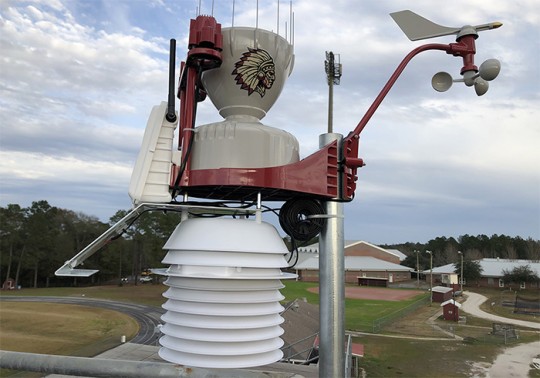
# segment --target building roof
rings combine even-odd
[[[448,300],[440,304],[442,305],[439,306],[443,307],[447,305],[448,304],[452,304],[459,308],[461,307],[461,304],[458,302],[452,299]]]
[[[413,269],[402,265],[396,264],[368,256],[344,256],[345,270],[378,271],[412,271]],[[319,270],[319,258],[317,254],[316,256],[312,256],[298,263],[295,267],[296,270]]]
[[[385,250],[399,257],[400,261],[404,261],[407,257],[407,255],[406,255],[400,251],[396,249],[387,249]]]
[[[483,258],[485,259],[478,260],[482,268],[482,273],[480,274],[484,277],[500,277],[504,276],[503,270],[510,271],[517,267],[528,265],[536,274],[540,276],[540,262],[530,260],[526,260],[490,258]],[[440,267],[433,268],[433,273],[436,274],[455,273],[455,267],[454,262]],[[429,274],[430,270],[424,270],[424,273]]]
[[[407,256],[398,250],[396,249],[385,249],[370,243],[364,241],[358,240],[344,240],[344,248],[346,249],[355,245],[364,244],[381,251],[398,257],[400,261],[404,261]],[[310,245],[299,247],[298,250],[301,253],[319,253],[319,243],[315,243]]]
[[[432,292],[443,293],[447,293],[453,290],[453,289],[449,287],[440,286],[436,286],[432,288]]]

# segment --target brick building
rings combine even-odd
[[[478,260],[482,268],[481,279],[476,282],[463,282],[464,286],[477,286],[486,287],[505,288],[509,284],[503,281],[504,270],[511,271],[517,267],[528,265],[534,273],[540,276],[540,262],[529,260],[510,259],[488,258]],[[433,268],[433,280],[434,284],[444,283],[444,278],[449,274],[455,273],[455,264],[448,264],[440,267]],[[539,289],[539,282],[527,283],[523,283],[518,284],[521,289]],[[430,271],[426,269],[426,279],[429,279]],[[456,262],[459,267],[459,260]]]
[[[345,283],[356,284],[371,286],[386,286],[391,283],[410,280],[412,268],[400,265],[400,263],[406,256],[402,253],[396,250],[387,250],[363,241],[345,241]],[[305,247],[299,248],[299,260],[295,267],[296,272],[301,280],[311,282],[318,282],[319,278],[319,248],[318,243]]]

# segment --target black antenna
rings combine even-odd
[[[167,108],[166,120],[171,123],[176,122],[177,119],[175,109],[175,66],[176,44],[176,40],[171,38],[170,42],[169,73],[168,103]]]

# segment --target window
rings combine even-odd
[[[499,287],[502,287],[500,288],[504,287],[504,280],[503,279],[499,279]]]
[[[525,289],[526,287],[526,283],[525,282],[521,282],[520,285],[520,289]]]
[[[463,285],[466,285],[466,279],[464,278],[460,278],[459,281],[460,281],[459,283]]]

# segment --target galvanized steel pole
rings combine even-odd
[[[7,369],[39,372],[49,374],[56,374],[95,377],[135,377],[139,378],[158,377],[213,378],[217,377],[224,378],[267,378],[272,377],[277,378],[298,377],[295,373],[263,372],[235,369],[210,369],[189,367],[176,364],[141,361],[115,360],[96,358],[90,358],[50,355],[6,351],[0,351],[0,367]]]
[[[319,377],[345,377],[345,345],[344,310],[345,286],[344,273],[345,269],[344,260],[344,218],[343,203],[335,201],[326,201],[325,206],[327,219],[319,237],[319,266],[320,322],[319,371]],[[334,140],[338,140],[338,146],[341,146],[342,135],[333,133],[320,135],[319,142],[321,148]]]

